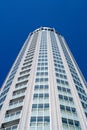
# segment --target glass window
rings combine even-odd
[[[31,121],[29,122],[36,122],[36,117],[31,117]]]
[[[62,118],[62,123],[68,124],[67,123],[67,119],[66,118]]]
[[[80,125],[79,121],[74,121],[76,127],[77,126],[78,127],[79,125],[80,127]]]
[[[64,105],[60,105],[60,108],[61,110],[65,110],[65,106]]]
[[[69,119],[68,118],[68,122],[70,125],[74,125],[73,120]]]

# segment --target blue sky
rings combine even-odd
[[[86,79],[87,79],[87,0],[0,0],[0,87],[1,85],[5,79],[18,53],[27,37],[29,33],[30,32],[41,26],[45,26],[54,27],[58,32],[64,36],[80,68]]]

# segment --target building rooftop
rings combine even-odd
[[[58,34],[59,34],[54,28],[46,27],[41,27],[37,29],[32,32],[31,31],[31,35],[34,33],[38,32],[42,30],[44,31],[45,30],[52,31]]]

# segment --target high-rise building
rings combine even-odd
[[[60,34],[56,32],[54,28],[42,27],[33,31],[35,32],[30,33],[12,67],[1,89],[0,96],[0,130],[87,130],[87,91],[86,82],[81,72],[64,39]]]

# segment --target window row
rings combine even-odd
[[[31,54],[26,54],[28,55],[24,58],[28,59],[26,58],[31,58],[34,54],[35,53]]]
[[[13,96],[23,93],[25,93],[25,90],[27,89],[24,89],[20,90],[13,92]]]
[[[81,93],[85,95],[86,94],[83,88],[79,87],[80,86],[75,85],[77,90]]]
[[[40,94],[34,94],[34,96],[32,97],[37,98],[48,98],[49,96],[49,94],[48,93],[42,94],[44,93]]]
[[[68,88],[63,87],[59,86],[57,86],[58,90],[62,92],[66,92],[71,94],[71,90]]]
[[[6,97],[6,95],[0,99],[0,104],[3,103]]]
[[[55,68],[55,70],[56,72],[65,73],[65,70],[63,69]]]
[[[63,74],[56,73],[56,76],[59,78],[67,79],[67,76]]]
[[[43,55],[41,56],[46,55],[47,55],[47,52],[43,53],[45,52],[39,52],[39,55]]]
[[[47,116],[40,117],[42,116],[38,117],[31,117],[30,123],[31,122],[50,122],[50,118],[51,117]]]
[[[72,112],[72,113],[76,113],[76,108],[68,106],[60,105],[60,109],[63,111]]]
[[[62,59],[61,58],[57,56],[53,56],[53,58],[57,60],[62,61]]]
[[[58,95],[60,100],[68,101],[73,102],[73,98],[71,97],[66,96],[62,95],[58,94],[60,95]]]
[[[69,85],[68,81],[57,79],[57,83],[64,85],[68,85],[67,86]]]
[[[36,90],[39,89],[39,90],[44,89],[48,89],[50,87],[47,85],[35,85],[34,89]]]
[[[45,108],[49,108],[49,104],[34,104],[33,103],[32,108],[43,108],[41,109]]]
[[[32,63],[32,60],[31,60],[27,62],[24,62],[23,65],[24,66],[28,65]]]
[[[16,125],[11,126],[9,127],[3,128],[0,130],[17,130],[18,124]]]
[[[40,63],[39,61],[38,66],[47,66],[49,64],[47,62],[43,63],[45,62]]]
[[[47,55],[42,55],[44,56],[41,55],[40,54],[38,58],[47,58]]]
[[[37,67],[37,70],[48,70],[48,67]]]
[[[21,112],[21,110],[7,114],[5,114],[5,118],[11,117],[17,115],[19,115]]]
[[[22,67],[22,71],[23,70],[27,69],[31,67],[31,63],[30,65],[28,65],[24,67]]]
[[[10,101],[9,106],[19,104],[17,103],[22,103],[24,98],[20,98],[15,100]]]
[[[29,77],[29,74],[22,76],[18,78],[18,81],[26,79]]]
[[[49,61],[47,60],[49,59],[41,58],[37,60],[39,61],[37,62],[41,62],[41,61],[45,62]]]
[[[9,86],[13,83],[11,82],[5,85],[3,90],[4,90],[11,87]]]
[[[47,82],[48,80],[48,78],[36,78],[35,82]]]
[[[30,69],[26,69],[28,70],[22,71],[21,70],[20,75],[26,74],[30,72]]]
[[[10,88],[6,88],[5,91],[4,89],[0,96],[1,99],[5,94],[7,94],[9,90],[9,89]]]
[[[53,64],[56,66],[54,67],[63,68],[64,68],[64,66],[57,63]]]
[[[58,60],[55,60],[54,58],[54,63],[59,63],[57,64],[63,65],[63,62]]]
[[[87,111],[87,102],[83,103],[85,102],[81,102],[84,109]]]
[[[78,93],[79,96],[81,100],[87,101],[87,97],[83,95],[80,93]]]
[[[24,60],[24,62],[28,62],[32,60],[34,58],[32,57],[30,58],[28,58]]]
[[[36,76],[48,76],[48,72],[38,72],[37,71]]]
[[[71,125],[75,125],[76,127],[80,127],[80,125],[79,121],[75,120],[68,119],[64,118],[62,118],[62,123]]]

